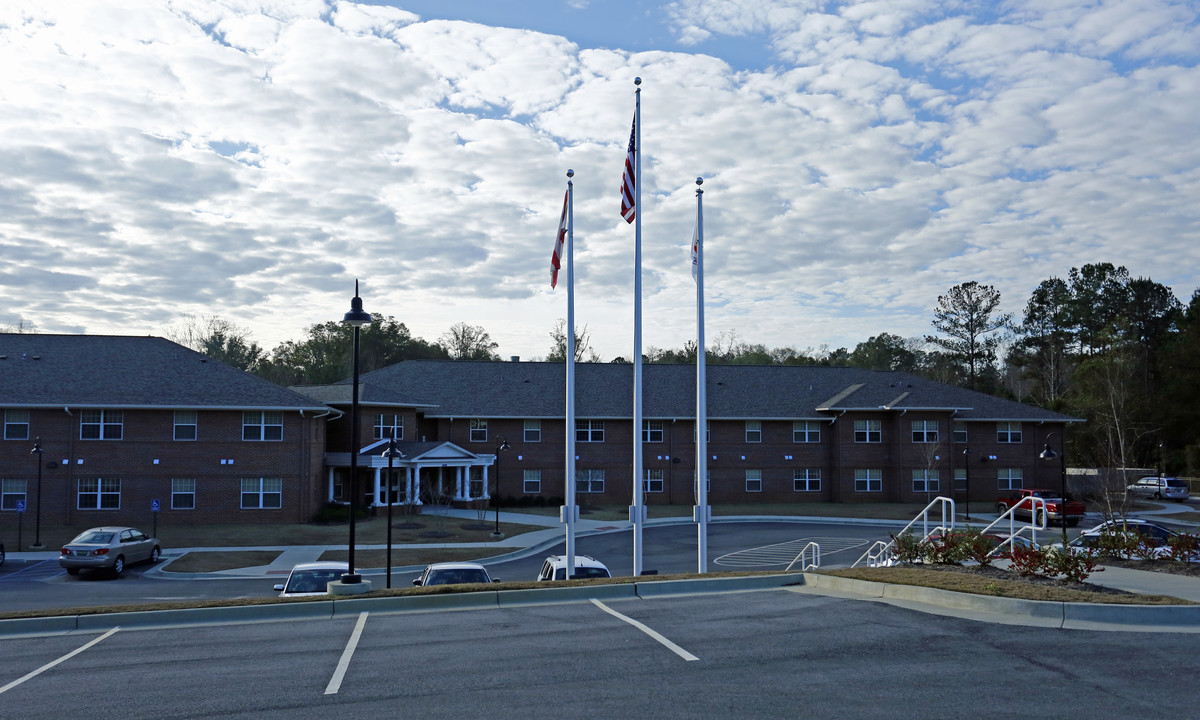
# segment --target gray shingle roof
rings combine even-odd
[[[880,372],[856,368],[714,365],[707,368],[707,409],[709,418],[798,419],[826,417],[841,410],[896,409],[954,409],[962,420],[1071,420],[1064,415],[898,372]],[[385,401],[389,397],[408,405],[421,404],[432,406],[427,415],[447,417],[507,417],[536,418],[563,417],[565,398],[565,369],[562,363],[409,361],[363,375],[360,402]],[[578,417],[617,418],[632,416],[633,365],[585,363],[576,365],[576,413]],[[695,369],[692,365],[643,365],[643,414],[647,418],[695,417]],[[349,402],[348,386],[344,402]]]
[[[0,405],[11,407],[110,407],[324,409],[320,403],[162,338],[152,337],[30,334],[0,334]]]

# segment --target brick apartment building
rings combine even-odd
[[[150,523],[153,501],[169,523],[306,522],[326,503],[349,500],[351,384],[284,389],[160,338],[0,334],[0,404],[4,425],[0,448],[0,526],[14,525],[18,505],[36,511],[38,456],[30,452],[41,439],[41,522],[63,524]],[[916,502],[941,494],[987,501],[1006,488],[1058,483],[1059,465],[1037,457],[1047,441],[1059,453],[1070,417],[902,373],[820,367],[710,366],[707,375],[709,502]],[[479,504],[498,494],[502,501],[560,504],[564,493],[565,381],[561,363],[408,361],[364,375],[360,386],[359,485],[367,506],[389,502],[388,441],[396,440],[390,496],[393,502]],[[576,466],[579,503],[629,504],[632,495],[632,365],[580,363],[576,370]],[[643,369],[643,462],[646,504],[693,504],[695,475],[695,368],[647,364]]]

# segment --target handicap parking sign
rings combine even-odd
[[[25,512],[26,508],[26,500],[17,500],[15,510],[19,513]]]
[[[160,501],[157,499],[153,499],[151,503],[151,508],[152,512],[158,512],[160,509]]]

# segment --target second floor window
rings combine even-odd
[[[379,414],[375,416],[374,439],[378,440],[387,439],[403,440],[404,436],[404,419],[403,415],[397,414]]]
[[[1021,423],[1017,422],[997,422],[997,443],[1017,444],[1022,442],[1022,430]]]
[[[968,442],[968,438],[967,423],[958,421],[954,421],[953,424],[953,442],[961,444]]]
[[[4,439],[9,440],[29,440],[29,435],[30,419],[28,410],[4,410]]]
[[[645,420],[643,423],[643,442],[652,443],[662,443],[664,440],[664,423],[660,420]]]
[[[245,411],[243,417],[243,441],[281,441],[283,437],[283,412],[251,411]]]
[[[762,440],[762,436],[761,421],[746,421],[745,426],[745,441],[748,443],[760,443]]]
[[[795,421],[793,424],[793,443],[817,443],[821,442],[820,434],[820,423],[816,421]]]
[[[600,420],[576,420],[576,442],[604,442],[604,421]]]
[[[173,439],[177,441],[192,441],[197,439],[198,435],[198,415],[196,411],[178,410],[174,412],[174,422]]]
[[[854,423],[854,441],[857,443],[877,443],[881,442],[881,421],[877,420],[856,420]]]
[[[123,438],[123,412],[119,410],[83,410],[80,415],[80,439],[119,440]]]
[[[937,421],[916,420],[912,422],[912,439],[913,443],[937,443],[939,436],[939,425]]]
[[[541,442],[541,420],[524,420],[524,431],[523,436],[524,442],[531,443]]]
[[[488,428],[486,419],[470,419],[469,438],[470,442],[487,442],[487,432]]]

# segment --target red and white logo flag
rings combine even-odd
[[[569,191],[564,196],[564,203],[558,233],[551,260],[551,281],[552,289],[556,287],[557,279],[560,268],[564,242],[567,232]]]
[[[622,195],[621,214],[628,224],[634,222],[637,213],[636,202],[636,151],[637,117],[635,113],[631,130],[626,159],[621,191]]]
[[[694,230],[691,248],[691,273],[694,280],[698,279],[699,242],[699,223],[694,224]]]

